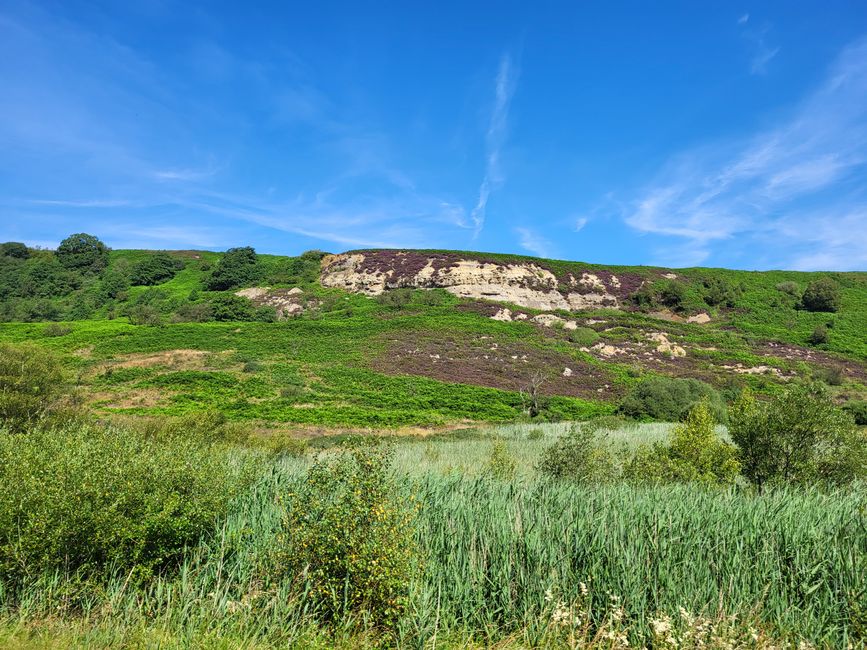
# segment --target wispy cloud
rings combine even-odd
[[[749,21],[750,17],[749,13],[744,13],[744,14],[740,16],[738,20],[738,24],[745,24]]]
[[[626,223],[638,231],[683,239],[700,254],[689,260],[698,264],[715,250],[732,250],[752,245],[763,252],[763,264],[813,268],[818,264],[837,269],[865,267],[867,259],[867,161],[867,39],[863,39],[846,48],[830,68],[823,83],[801,102],[779,128],[755,134],[738,144],[712,143],[701,149],[684,152],[669,162],[654,182],[638,195],[625,215]],[[667,262],[672,250],[663,248],[659,251],[661,263]]]
[[[536,232],[526,227],[519,227],[514,229],[519,238],[519,243],[521,247],[539,257],[547,258],[553,256],[553,248],[550,242]]]
[[[500,167],[500,157],[506,134],[510,102],[514,93],[516,81],[511,56],[504,55],[501,59],[495,85],[495,98],[492,112],[486,136],[486,167],[484,176],[479,189],[479,197],[476,205],[471,212],[471,219],[474,225],[474,235],[478,236],[484,226],[487,205],[491,192],[500,186],[504,181]]]
[[[762,75],[767,73],[768,69],[768,64],[780,53],[780,47],[769,44],[767,38],[770,29],[767,25],[761,28],[751,28],[748,24],[750,16],[747,12],[738,19],[738,24],[742,26],[742,34],[749,44],[753,52],[750,62],[750,73],[754,75]]]
[[[577,232],[582,230],[586,226],[588,222],[588,218],[584,217],[580,217],[575,220],[574,225],[574,230]]]

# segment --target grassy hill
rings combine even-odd
[[[613,411],[625,394],[644,379],[659,375],[702,380],[724,393],[748,384],[760,392],[772,392],[795,378],[816,378],[829,383],[837,401],[864,398],[867,388],[867,273],[750,272],[699,268],[673,270],[645,267],[604,266],[517,256],[446,251],[361,251],[383,268],[412,259],[469,260],[502,265],[526,265],[549,271],[560,282],[586,273],[623,278],[617,305],[573,312],[535,309],[456,296],[444,289],[399,288],[374,296],[323,286],[320,280],[321,253],[311,252],[299,257],[257,255],[253,273],[229,289],[212,290],[223,253],[177,250],[155,256],[153,251],[115,250],[100,265],[82,270],[61,265],[51,251],[31,251],[26,258],[0,255],[0,338],[6,341],[31,341],[60,352],[89,404],[104,415],[178,415],[205,410],[220,411],[230,418],[254,421],[264,429],[314,429],[318,427],[385,427],[458,425],[468,421],[510,421],[524,417],[528,389],[535,380],[545,401],[544,419],[579,419]],[[837,312],[816,312],[802,308],[801,295],[811,282],[829,277],[840,293]],[[136,280],[155,268],[160,272],[151,286],[135,285]],[[505,306],[516,317],[510,321],[493,319]],[[254,286],[264,290],[237,297],[236,292]]]

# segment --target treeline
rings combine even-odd
[[[19,242],[0,243],[0,321],[40,322],[127,317],[135,324],[157,324],[168,319],[181,321],[236,320],[274,320],[274,309],[256,309],[249,300],[229,294],[215,295],[214,292],[230,292],[238,288],[262,283],[293,286],[312,283],[317,279],[322,251],[309,251],[296,258],[282,258],[277,262],[264,262],[252,247],[231,248],[213,264],[196,256],[184,256],[162,251],[132,258],[111,256],[109,248],[97,237],[82,232],[65,238],[55,251],[31,248]],[[183,291],[169,291],[159,287],[190,266],[193,272]]]

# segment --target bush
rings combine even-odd
[[[836,312],[840,307],[840,292],[836,282],[826,276],[809,283],[801,299],[802,306],[805,310],[813,312]]]
[[[134,325],[141,326],[160,326],[163,324],[162,313],[155,306],[148,304],[137,304],[128,309],[128,314],[129,322]]]
[[[772,483],[826,483],[841,484],[867,476],[867,438],[855,427],[851,416],[835,406],[820,385],[792,386],[784,393],[766,402],[760,402],[746,389],[730,409],[729,427],[730,435],[739,448],[744,477],[760,488]]]
[[[651,377],[635,385],[621,402],[618,410],[623,415],[636,419],[650,419],[662,421],[679,421],[685,418],[691,409],[703,398],[707,398],[710,410],[720,423],[725,421],[725,404],[719,392],[706,383],[693,379],[677,379],[666,377]]]
[[[252,477],[250,457],[240,458],[222,449],[179,438],[159,441],[133,430],[82,426],[51,429],[36,429],[23,436],[0,436],[0,506],[0,580],[7,587],[20,585],[23,579],[52,571],[77,571],[94,578],[115,569],[131,575],[134,580],[145,578],[178,562],[186,545],[195,543],[226,511],[229,504]]]
[[[588,327],[578,327],[575,329],[570,331],[568,337],[570,341],[582,347],[589,347],[596,343],[600,337],[596,331]]]
[[[211,306],[206,303],[183,303],[177,310],[173,320],[180,322],[205,322],[213,320],[213,316]]]
[[[615,473],[615,465],[611,454],[605,445],[597,441],[598,427],[588,423],[573,425],[568,435],[562,437],[544,451],[537,468],[542,475],[551,479],[577,481],[575,482],[610,480]]]
[[[41,348],[31,344],[13,345],[0,343],[0,426],[11,432],[22,432],[39,420],[57,409],[65,392],[64,379],[60,364],[56,357]]]
[[[43,336],[48,337],[56,337],[65,336],[73,332],[72,327],[58,323],[51,323],[43,329]]]
[[[828,343],[830,338],[828,328],[823,325],[818,325],[808,338],[808,342],[813,345],[819,345]]]
[[[413,290],[408,288],[400,288],[387,290],[377,296],[376,301],[381,305],[394,309],[399,309],[410,304],[413,297]]]
[[[786,281],[777,284],[776,289],[781,292],[800,300],[801,296],[801,291],[800,287],[796,282],[790,281]]]
[[[206,281],[206,288],[213,291],[221,291],[255,283],[262,276],[262,269],[258,261],[258,256],[252,247],[230,248],[220,259]]]
[[[656,444],[638,451],[625,467],[624,473],[627,478],[642,480],[673,482],[700,482],[709,484],[730,485],[734,483],[740,471],[736,448],[718,438],[715,431],[715,421],[708,399],[704,398],[690,410],[685,422],[674,429],[669,445]]]
[[[6,242],[0,245],[0,256],[4,256],[22,260],[30,258],[30,251],[25,244],[18,242]]]
[[[99,291],[99,296],[103,301],[112,300],[124,300],[127,294],[126,293],[130,285],[129,278],[123,273],[118,272],[114,270],[108,270],[103,276],[100,282]]]
[[[666,307],[675,311],[679,311],[683,309],[686,298],[686,290],[684,284],[673,280],[669,280],[660,287],[659,294],[659,302]]]
[[[130,282],[134,285],[145,285],[149,286],[159,284],[173,278],[184,266],[183,261],[172,256],[166,253],[157,253],[146,258],[134,264],[130,272]]]
[[[860,426],[867,426],[867,401],[861,400],[852,400],[843,405],[843,409],[853,417],[855,423]]]
[[[710,306],[721,306],[731,308],[735,306],[737,298],[740,292],[738,288],[732,286],[725,280],[717,276],[710,276],[702,279],[702,297],[705,303]]]
[[[830,367],[823,367],[819,368],[814,371],[814,378],[830,386],[841,386],[844,382],[845,377],[842,367],[838,366],[832,366]]]
[[[254,320],[256,312],[252,302],[247,298],[230,294],[222,294],[213,298],[210,303],[210,309],[212,317],[218,321],[247,321]]]
[[[283,546],[278,556],[281,577],[307,575],[311,595],[326,620],[338,620],[348,614],[366,613],[375,624],[387,626],[394,624],[406,606],[410,583],[415,570],[417,553],[413,524],[414,513],[407,505],[391,472],[392,453],[390,449],[368,443],[353,442],[341,452],[321,457],[311,466],[297,493],[289,495],[289,508],[285,518],[282,537]]]
[[[57,258],[61,265],[68,269],[97,272],[107,267],[109,248],[95,236],[84,233],[77,233],[69,236],[61,242],[56,252]]]
[[[516,469],[516,462],[514,458],[510,453],[507,445],[504,441],[498,440],[494,444],[489,458],[486,465],[486,473],[498,479],[508,480],[514,477]]]

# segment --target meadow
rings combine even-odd
[[[655,269],[534,260],[559,275],[605,269],[647,280],[619,308],[552,314],[521,307],[525,320],[507,322],[491,318],[503,305],[458,298],[443,290],[397,289],[372,298],[319,284],[320,251],[286,259],[237,248],[233,254],[102,250],[85,267],[65,267],[54,253],[3,244],[0,250],[0,518],[0,646],[14,648],[744,648],[863,648],[867,642],[867,402],[866,275],[681,269],[675,283]],[[235,292],[266,287],[294,303],[291,318]],[[806,287],[830,283],[835,312],[804,308]],[[575,319],[574,329],[531,321],[538,315]],[[662,334],[682,351],[660,351],[652,336]],[[484,255],[484,259],[522,263],[530,258]],[[688,322],[695,313],[708,314],[711,322]]]
[[[419,648],[484,647],[729,647],[859,647],[864,640],[867,546],[864,489],[856,485],[835,489],[781,487],[762,494],[738,486],[724,489],[690,484],[566,483],[543,480],[536,468],[544,449],[570,433],[570,424],[488,426],[421,438],[400,436],[384,439],[391,448],[387,496],[372,507],[410,512],[411,563],[391,566],[385,556],[378,559],[406,579],[403,605],[386,630],[361,610],[325,618],[313,576],[288,570],[285,564],[305,538],[286,530],[287,516],[315,463],[346,454],[341,439],[317,439],[318,446],[275,455],[247,446],[208,446],[227,467],[255,466],[255,475],[213,523],[166,569],[138,582],[126,567],[101,566],[69,572],[60,567],[34,574],[0,592],[0,639],[5,647],[185,647],[220,648],[396,647]],[[631,449],[667,439],[672,425],[628,423],[605,431],[604,443],[614,449]],[[515,462],[514,472],[502,477],[488,468],[499,444]]]

